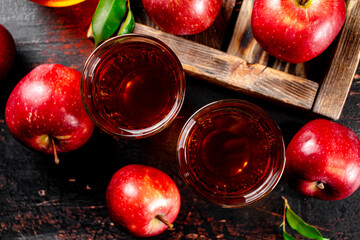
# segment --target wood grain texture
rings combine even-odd
[[[251,30],[251,16],[252,12],[253,0],[244,0],[241,6],[234,30],[234,32],[226,52],[235,56],[238,56],[244,59],[250,63],[258,63],[263,64],[267,62],[262,58],[264,53],[264,52],[260,45],[256,41],[253,37]]]
[[[145,34],[153,36],[165,42],[175,53],[179,57],[184,69],[188,75],[214,83],[237,91],[294,106],[306,109],[311,109],[318,87],[317,83],[258,64],[249,64],[244,60],[240,58],[192,41],[186,40],[149,27],[141,24],[136,24],[134,31],[136,33]]]
[[[337,120],[341,114],[356,70],[360,59],[360,1],[356,0],[349,0],[347,6],[347,18],[340,36],[338,45],[336,49],[335,55],[332,61],[331,66],[321,85],[313,110],[316,113]]]
[[[251,63],[259,63],[281,71],[305,78],[316,82],[320,84],[320,91],[313,108],[314,112],[323,116],[335,119],[339,119],[341,113],[355,72],[359,61],[359,52],[360,54],[359,44],[360,10],[359,1],[355,0],[351,0],[347,1],[347,19],[344,27],[340,35],[340,39],[335,41],[325,52],[318,57],[308,62],[300,64],[290,64],[279,60],[268,55],[255,40],[251,32],[251,15],[253,0],[245,0],[242,4],[231,41],[227,50],[227,53],[243,58]]]

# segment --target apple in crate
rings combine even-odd
[[[340,31],[345,21],[346,13],[346,6],[344,0],[332,0],[328,1],[320,0],[255,0],[254,2],[251,20],[251,28],[254,37],[264,50],[270,54],[281,60],[292,63],[300,63],[308,61],[321,54],[334,40]]]
[[[149,16],[160,28],[166,32],[177,35],[192,35],[203,31],[209,28],[213,23],[218,15],[222,5],[223,0],[142,0],[144,8]]]
[[[181,202],[179,190],[173,180],[165,173],[153,167],[135,164],[131,164],[124,167],[119,170],[113,175],[106,192],[106,201],[109,214],[114,223],[122,227],[132,235],[140,237],[147,237],[157,235],[172,227],[172,223],[175,221],[180,209]]]
[[[360,140],[354,131],[338,123],[323,119],[317,119],[307,123],[297,132],[288,145],[286,152],[286,158],[285,177],[288,183],[302,193],[308,196],[325,200],[339,200],[348,197],[358,189],[360,185]]]
[[[43,64],[36,67],[23,78],[19,82],[12,91],[8,99],[5,110],[5,118],[6,124],[10,132],[15,138],[29,147],[36,150],[47,153],[54,153],[56,162],[58,163],[57,152],[67,152],[77,149],[88,141],[94,129],[94,124],[87,114],[83,106],[80,95],[80,87],[81,73],[71,68],[58,64]]]

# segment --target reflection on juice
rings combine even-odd
[[[42,5],[50,7],[64,7],[74,5],[84,1],[86,0],[29,0],[36,3]]]
[[[130,35],[122,35],[112,38],[101,45],[90,55],[84,67],[81,88],[82,99],[86,110],[91,117],[101,129],[115,136],[136,139],[152,136],[167,127],[176,117],[183,103],[185,91],[185,76],[180,62],[174,53],[162,42],[149,36],[132,34]]]
[[[271,145],[274,138],[256,120],[250,117],[245,117],[236,112],[217,112],[208,119],[203,121],[201,120],[190,130],[187,144],[187,157],[189,166],[192,170],[195,176],[204,186],[204,188],[209,188],[218,194],[238,194],[248,191],[258,185],[264,178],[270,169],[271,157]]]
[[[164,52],[148,43],[143,43],[138,42],[134,43],[123,44],[122,48],[112,49],[105,53],[100,58],[104,60],[96,66],[94,73],[93,81],[95,86],[93,90],[95,95],[93,100],[97,107],[97,112],[108,119],[107,128],[114,129],[120,128],[137,130],[148,128],[158,123],[168,115],[172,110],[176,101],[176,95],[179,90],[178,78],[168,58],[163,56]]]

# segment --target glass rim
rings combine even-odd
[[[260,200],[270,193],[277,185],[281,178],[284,171],[286,159],[285,154],[285,144],[281,130],[277,123],[261,108],[254,104],[244,100],[234,99],[224,99],[212,102],[202,107],[190,116],[184,125],[179,135],[177,143],[177,163],[180,174],[187,186],[197,195],[208,202],[218,205],[225,208],[236,208],[248,206]],[[188,165],[187,150],[187,145],[188,135],[192,129],[197,123],[197,119],[203,116],[209,117],[212,111],[216,110],[220,111],[229,107],[238,108],[242,106],[245,106],[255,112],[260,113],[261,117],[265,117],[267,125],[271,124],[271,131],[275,130],[279,143],[281,154],[276,159],[270,158],[273,165],[263,180],[244,193],[234,194],[216,194],[209,188],[204,187],[203,182],[192,175]]]
[[[88,115],[99,128],[112,135],[124,138],[136,139],[149,137],[165,129],[176,117],[180,111],[184,101],[186,88],[186,83],[185,72],[179,59],[173,50],[165,43],[159,39],[145,34],[130,33],[112,37],[106,40],[93,50],[87,59],[83,67],[81,74],[80,92],[83,105]],[[137,42],[137,41],[141,42],[141,39],[145,39],[149,43],[159,48],[165,49],[170,59],[173,59],[177,69],[174,75],[179,76],[178,83],[179,87],[176,96],[177,96],[171,109],[163,119],[153,125],[152,126],[140,129],[130,129],[118,127],[119,131],[115,131],[103,125],[99,119],[93,115],[89,102],[88,104],[85,94],[85,83],[87,80],[87,72],[93,72],[99,61],[94,64],[90,62],[97,57],[97,54],[107,48],[112,49],[112,43],[119,41],[125,42],[128,38],[130,43],[132,41]],[[101,120],[105,121],[107,120],[103,119]],[[91,67],[92,65],[96,66]]]

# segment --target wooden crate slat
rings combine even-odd
[[[135,33],[145,34],[156,37],[166,43],[175,53],[179,58],[187,74],[231,89],[251,95],[264,98],[304,109],[311,109],[313,104],[318,87],[318,84],[312,81],[270,68],[260,64],[250,64],[243,59],[189,40],[137,23],[134,30]]]
[[[340,118],[342,110],[344,105],[356,70],[359,62],[360,54],[360,0],[349,0],[347,7],[347,16],[346,21],[341,33],[336,51],[330,68],[325,78],[321,84],[318,95],[315,102],[313,110],[316,113],[336,120]]]
[[[251,30],[251,16],[252,12],[253,0],[243,0],[236,22],[231,40],[227,49],[227,53],[232,54],[230,55],[238,56],[242,58],[250,63],[258,63],[263,64],[267,61],[262,58],[263,50],[253,37]]]

